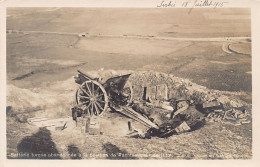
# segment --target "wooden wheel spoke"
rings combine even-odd
[[[80,89],[81,91],[89,96],[89,95],[81,86]]]
[[[87,83],[85,83],[85,85],[87,88],[90,94],[91,96],[92,94],[92,93]]]
[[[97,100],[97,101],[105,104],[105,101],[101,100]]]
[[[91,115],[95,114],[93,113],[94,111],[94,106],[92,102],[91,103]]]
[[[94,84],[95,83],[91,82],[92,90],[92,95],[95,95],[94,90]]]
[[[101,112],[100,111],[97,106],[95,102],[94,105],[96,111],[96,115],[97,115]]]
[[[82,102],[80,101],[85,102],[89,102],[90,100],[90,98],[86,96],[78,95],[79,100],[77,101]]]
[[[89,102],[83,102],[85,103],[81,103],[80,105],[84,105],[88,103]]]
[[[81,104],[82,104],[85,103],[83,104],[90,103],[90,101],[88,100],[80,100]]]
[[[89,101],[84,102],[80,103],[80,105],[84,105],[90,103],[88,104],[92,103]]]
[[[87,105],[86,109],[90,109],[89,108],[91,104],[91,102],[89,102],[88,107]]]
[[[80,98],[89,99],[91,99],[89,97],[85,96],[83,96],[79,95]]]
[[[96,104],[101,110],[105,109],[98,103],[100,102],[96,102]]]
[[[97,96],[96,97],[97,100],[101,100],[103,99],[99,98],[104,96],[104,94],[101,94]]]

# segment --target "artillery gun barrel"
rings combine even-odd
[[[93,77],[88,75],[84,73],[79,70],[77,70],[79,74],[80,74],[89,80],[94,80],[94,78]]]

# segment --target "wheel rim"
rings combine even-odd
[[[81,85],[77,91],[76,96],[76,101],[78,105],[82,105],[85,114],[89,114],[91,116],[93,115],[98,116],[104,113],[104,112],[107,108],[108,104],[108,99],[107,94],[103,86],[96,81],[86,81]]]

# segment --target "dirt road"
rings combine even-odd
[[[68,32],[60,32],[42,31],[27,31],[17,30],[13,30],[9,29],[11,30],[7,30],[7,33],[12,33],[33,34],[31,33],[35,34],[39,33],[40,34],[49,34],[68,35],[72,35],[81,36],[82,38],[81,34],[87,35],[83,37],[89,37],[89,38],[93,37],[108,38],[115,38],[134,39],[141,39],[160,40],[165,40],[190,41],[202,41],[221,42],[225,42],[229,41],[230,42],[234,41],[249,40],[252,38],[250,37],[221,37],[203,38],[189,38],[171,37],[167,37],[149,36],[131,35],[124,35],[122,36],[118,35],[114,35],[96,34],[90,34],[82,32],[76,32],[72,33]]]

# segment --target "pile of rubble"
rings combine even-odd
[[[234,108],[226,111],[222,110],[216,110],[212,112],[211,112],[207,115],[206,120],[209,122],[219,122],[228,123],[236,125],[240,125],[247,124],[251,122],[251,117],[248,110],[247,110],[243,108],[237,109],[239,108]]]
[[[232,107],[236,107],[249,106],[245,101],[241,100],[237,97],[237,94],[243,94],[243,92],[224,92],[216,90],[209,89],[205,87],[192,82],[186,79],[179,78],[172,75],[158,72],[148,71],[139,71],[141,72],[136,72],[131,75],[128,82],[131,82],[134,88],[134,94],[135,92],[134,98],[138,99],[142,98],[143,90],[144,87],[152,87],[160,85],[167,85],[167,93],[168,99],[180,99],[193,100],[195,104],[201,104],[206,102],[217,101],[223,104],[224,109],[231,109]],[[157,99],[161,100],[160,97]]]
[[[245,108],[249,109],[247,103],[232,96],[227,96],[219,91],[214,90],[210,90],[202,86],[193,83],[189,81],[178,78],[168,74],[152,72],[135,72],[130,76],[128,80],[132,85],[134,94],[133,97],[133,101],[128,106],[112,107],[110,106],[111,109],[124,115],[134,120],[143,124],[146,128],[142,129],[135,128],[130,122],[128,122],[129,132],[128,137],[134,137],[149,138],[153,136],[166,137],[173,135],[195,130],[203,126],[207,122],[217,122],[221,121],[225,123],[232,123],[236,125],[240,125],[252,122],[251,121],[250,112]],[[106,73],[106,78],[110,74]]]
[[[238,98],[237,93],[229,92],[223,92],[216,90],[210,90],[205,87],[198,85],[187,80],[172,76],[168,74],[149,71],[141,71],[137,72],[133,72],[126,82],[131,83],[133,91],[133,97],[130,104],[123,106],[111,106],[111,101],[120,101],[120,99],[112,99],[115,97],[122,97],[122,95],[109,97],[110,101],[110,105],[107,112],[111,111],[122,114],[126,117],[135,121],[127,121],[128,131],[127,137],[134,137],[149,138],[153,136],[166,137],[173,135],[195,130],[203,126],[208,122],[217,122],[230,123],[236,125],[241,125],[251,123],[251,115],[250,104]],[[100,126],[102,123],[99,117],[92,116],[85,114],[80,114],[75,118],[75,113],[84,112],[82,106],[75,105],[72,109],[72,115],[75,122],[74,124],[66,118],[67,119],[58,119],[52,120],[39,118],[30,120],[30,123],[39,126],[45,126],[55,130],[67,130],[74,126],[81,132],[96,135],[101,133]],[[132,71],[101,71],[96,72],[90,72],[94,79],[103,83],[115,75],[123,75]],[[10,88],[8,96],[9,102],[16,104],[12,95],[17,92]],[[31,99],[39,100],[34,103],[40,104],[49,102],[42,101],[35,95]],[[136,127],[135,122],[141,123],[145,128]],[[33,103],[28,103],[28,106],[37,106]],[[70,84],[63,87],[70,87],[71,82]],[[23,97],[23,95],[19,95],[18,97]],[[120,91],[115,92],[120,94]],[[56,100],[56,98],[51,98]]]

